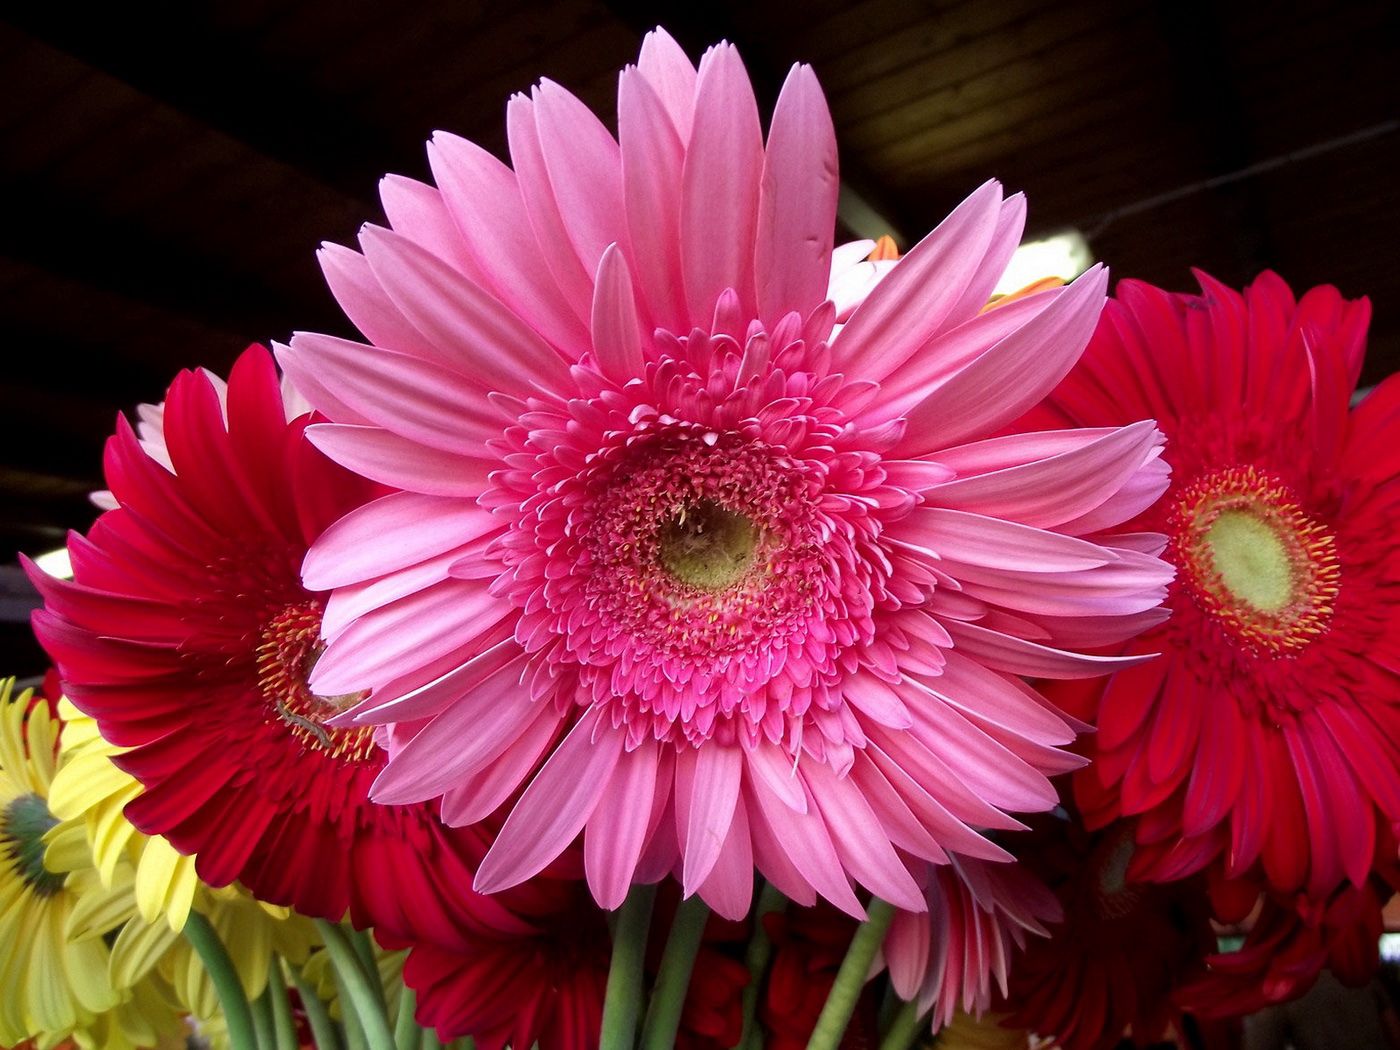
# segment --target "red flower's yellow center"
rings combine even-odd
[[[1198,478],[1183,490],[1169,518],[1173,558],[1181,574],[1181,583],[1200,607],[1249,650],[1275,654],[1297,652],[1328,629],[1341,582],[1334,533],[1302,512],[1290,488],[1280,480],[1249,466],[1227,468]]]
[[[322,608],[317,600],[288,605],[269,620],[263,628],[257,658],[259,686],[269,705],[268,716],[280,721],[306,746],[321,750],[332,757],[354,762],[366,757],[373,752],[372,728],[367,727],[344,729],[327,726],[328,721],[365,698],[366,692],[327,697],[312,693],[307,684],[309,675],[324,648],[320,635]]]

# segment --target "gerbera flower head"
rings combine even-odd
[[[658,30],[620,79],[618,139],[574,97],[548,81],[509,102],[510,168],[470,142],[439,133],[428,148],[437,187],[391,178],[382,185],[390,227],[366,226],[357,252],[328,246],[321,257],[334,294],[369,344],[301,333],[282,354],[290,375],[331,422],[307,433],[332,459],[401,490],[351,514],[323,535],[304,566],[308,587],[332,589],[348,616],[331,621],[311,685],[324,696],[372,686],[375,692],[336,725],[388,725],[389,763],[373,788],[380,802],[442,798],[445,821],[467,825],[512,799],[511,811],[475,882],[486,893],[530,878],[583,831],[587,877],[600,904],[616,907],[634,878],[678,871],[685,888],[734,918],[747,911],[755,866],[799,904],[821,897],[862,915],[851,881],[912,910],[926,904],[902,855],[943,863],[947,847],[980,857],[1005,855],[972,829],[1015,824],[1004,813],[1053,805],[1047,776],[1078,761],[1057,750],[1075,731],[1013,676],[1096,674],[1108,665],[1064,650],[1123,637],[1152,617],[1169,573],[1142,538],[1103,535],[1152,500],[1165,479],[1153,426],[988,439],[1050,390],[1076,359],[1101,307],[1104,273],[980,313],[1022,230],[1024,202],[988,182],[866,291],[840,328],[829,295],[838,168],[831,119],[811,69],[793,68],[765,141],[749,80],[733,46],[711,48],[697,68]]]
[[[462,950],[444,948],[427,941],[413,942],[383,935],[378,938],[387,949],[408,949],[402,981],[416,992],[418,1022],[435,1030],[443,1041],[470,1036],[481,1050],[504,1050],[508,1047],[537,1046],[544,1050],[598,1047],[612,945],[603,915],[591,903],[586,885],[580,880],[541,877],[504,893],[512,907],[531,924],[528,931],[477,936]]]
[[[1344,985],[1360,988],[1373,979],[1380,965],[1379,942],[1385,927],[1382,910],[1400,884],[1400,871],[1394,862],[1385,862],[1360,886],[1346,884],[1324,899],[1311,899],[1304,895],[1266,894],[1240,946],[1208,956],[1209,970],[1179,990],[1176,997],[1180,1005],[1203,1018],[1213,1019],[1246,1015],[1305,995],[1326,968]]]
[[[1087,817],[1099,825],[1120,815],[1139,816],[1134,873],[1166,880],[1222,859],[1229,877],[1241,877],[1257,862],[1274,889],[1327,895],[1344,879],[1363,884],[1376,856],[1378,831],[1400,818],[1400,546],[1393,526],[1400,490],[1396,437],[1400,384],[1390,379],[1349,412],[1364,350],[1370,303],[1344,300],[1334,287],[1315,288],[1298,300],[1278,276],[1266,272],[1241,295],[1200,273],[1201,295],[1175,295],[1137,282],[1122,282],[1082,360],[1038,417],[1047,425],[1109,426],[1150,412],[1168,434],[1173,466],[1172,489],[1136,524],[1168,534],[1167,557],[1178,567],[1169,622],[1136,640],[1130,652],[1165,651],[1165,659],[1117,674],[1106,688],[1090,686],[1077,713],[1097,720],[1093,764],[1078,775],[1077,789]]]
[[[116,1007],[122,998],[109,977],[109,950],[100,938],[72,938],[67,928],[82,896],[90,895],[87,905],[101,911],[109,897],[91,871],[68,874],[45,867],[46,836],[59,822],[48,810],[47,797],[54,770],[61,725],[45,703],[31,704],[30,692],[12,696],[13,678],[0,683],[0,989],[0,1045],[10,1046],[43,1032],[57,1041]]]
[[[1019,863],[1053,892],[1062,912],[1044,937],[1030,940],[1011,962],[1009,983],[997,1005],[1009,1025],[1036,1033],[1064,1050],[1106,1050],[1118,1046],[1128,1031],[1138,1046],[1164,1039],[1181,1018],[1172,996],[1184,984],[1204,973],[1204,959],[1216,946],[1203,876],[1166,884],[1136,882],[1127,877],[1135,846],[1131,826],[1123,822],[1098,833],[1087,832],[1072,811],[1068,820],[1051,814],[1034,819],[1031,832],[1018,843]]]
[[[337,921],[349,910],[356,922],[452,938],[463,925],[510,917],[469,890],[473,870],[484,848],[475,832],[443,829],[432,806],[385,807],[368,804],[367,791],[384,762],[367,728],[332,728],[329,718],[361,696],[314,694],[306,685],[328,603],[302,586],[298,570],[306,549],[329,523],[384,490],[330,462],[304,439],[308,414],[290,419],[271,354],[253,346],[234,365],[225,394],[199,371],[177,376],[163,405],[161,438],[170,467],[142,447],[124,420],[107,446],[106,473],[118,507],[102,515],[87,535],[69,540],[75,578],[69,583],[29,570],[47,605],[34,614],[35,631],[60,668],[68,698],[97,722],[102,738],[123,751],[110,759],[141,783],[115,787],[128,795],[123,812],[136,828],[196,857],[197,874],[213,887],[239,881],[262,900]],[[78,803],[92,803],[91,792],[78,784]]]
[[[958,1011],[983,1014],[1008,987],[1008,974],[1016,949],[1048,934],[1048,923],[1061,919],[1063,912],[1054,895],[1032,872],[1018,864],[995,864],[975,859],[955,858],[952,864],[930,870],[926,893],[927,911],[896,913],[882,951],[895,992],[904,1000],[915,1002],[921,1014],[928,1013],[935,1030],[950,1023]]]

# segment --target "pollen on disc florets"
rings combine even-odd
[[[323,606],[317,599],[288,604],[270,618],[262,629],[257,652],[258,684],[268,706],[268,720],[281,722],[304,745],[349,762],[362,760],[373,752],[372,728],[367,727],[345,729],[328,726],[327,722],[364,698],[366,692],[326,697],[313,693],[307,684],[310,673],[324,647],[320,639]]]
[[[1173,559],[1179,568],[1181,584],[1196,604],[1246,650],[1257,655],[1288,655],[1302,650],[1329,628],[1340,587],[1340,567],[1333,530],[1304,513],[1291,487],[1275,476],[1248,465],[1228,467],[1199,476],[1180,492],[1167,520]]]
[[[62,889],[65,879],[63,875],[49,871],[44,864],[45,834],[60,822],[50,812],[44,798],[31,793],[14,797],[0,812],[0,855],[9,862],[17,875],[34,894],[43,897],[53,896]]]

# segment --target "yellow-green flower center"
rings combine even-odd
[[[1290,486],[1252,466],[1234,466],[1203,475],[1182,489],[1169,516],[1170,553],[1179,570],[1180,584],[1202,610],[1250,652],[1280,654],[1301,650],[1328,628],[1340,587],[1340,568],[1333,531],[1304,513]]]
[[[64,885],[64,876],[51,872],[44,866],[45,834],[59,822],[50,812],[44,799],[33,793],[14,798],[0,813],[0,854],[10,863],[17,874],[36,895],[46,897],[55,895]]]
[[[1287,605],[1294,591],[1293,569],[1288,550],[1278,533],[1265,521],[1248,510],[1223,510],[1205,532],[1204,540],[1222,585],[1238,599],[1263,612],[1275,612]]]
[[[744,577],[753,562],[760,531],[749,518],[727,509],[712,501],[705,500],[683,510],[660,532],[659,557],[666,570],[679,581],[706,591],[722,591]]]

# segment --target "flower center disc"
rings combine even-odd
[[[743,515],[729,510],[710,500],[704,500],[683,510],[661,530],[657,554],[665,569],[680,582],[708,591],[722,591],[742,579],[752,565],[760,532],[752,521]]]
[[[64,876],[48,871],[43,862],[45,850],[44,835],[60,822],[50,814],[45,800],[33,793],[14,798],[0,814],[0,846],[11,861],[16,872],[35,894],[46,897],[55,895],[64,885]]]
[[[1288,604],[1293,594],[1292,561],[1285,543],[1268,523],[1247,510],[1223,510],[1205,532],[1204,541],[1212,556],[1215,570],[1225,588],[1240,600],[1263,612],[1276,612]]]
[[[351,762],[365,758],[373,752],[372,729],[368,727],[342,729],[324,724],[366,697],[364,692],[328,697],[313,693],[307,685],[308,678],[323,648],[320,641],[321,603],[314,601],[287,606],[264,625],[258,653],[259,688],[271,707],[269,714],[284,724],[303,744]]]
[[[1234,467],[1202,476],[1184,489],[1169,519],[1174,559],[1181,570],[1181,582],[1201,607],[1248,648],[1276,653],[1300,650],[1327,629],[1339,589],[1340,569],[1332,531],[1304,514],[1286,484],[1251,467]]]
[[[1098,847],[1091,863],[1094,874],[1093,885],[1093,901],[1100,918],[1110,920],[1122,919],[1132,912],[1141,899],[1141,892],[1128,883],[1127,872],[1135,850],[1135,841],[1130,829],[1121,829]]]

